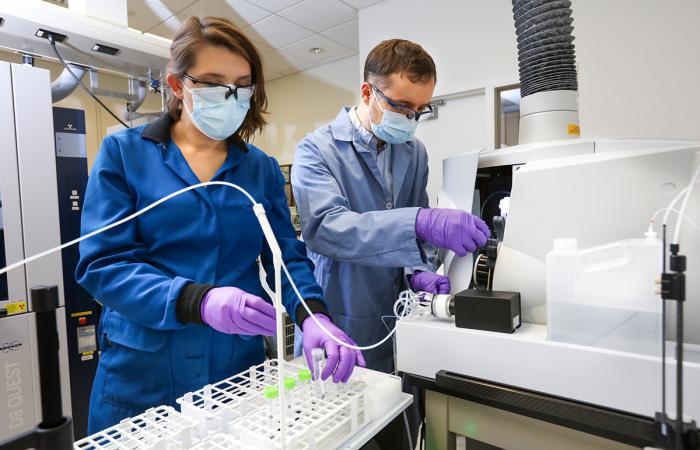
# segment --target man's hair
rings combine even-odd
[[[385,85],[389,76],[393,74],[397,74],[408,77],[412,83],[427,83],[431,81],[436,82],[437,78],[435,65],[431,56],[419,45],[407,40],[398,39],[384,40],[369,52],[364,67],[364,81],[376,84]]]

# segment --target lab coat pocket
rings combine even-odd
[[[106,342],[100,362],[105,372],[103,393],[105,402],[119,407],[143,411],[148,408],[169,402],[172,392],[172,387],[169,352],[165,346],[169,338],[169,332],[147,328],[133,322],[111,310],[109,319],[105,326]]]
[[[107,331],[110,341],[136,350],[140,350],[146,352],[155,352],[162,348],[169,338],[170,332],[163,330],[158,330],[142,326],[132,321],[126,317],[112,310],[110,314],[107,326]]]

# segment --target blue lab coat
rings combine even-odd
[[[428,174],[428,157],[424,146],[418,139],[391,147],[392,186],[387,186],[386,178],[376,163],[376,155],[361,140],[348,115],[348,108],[343,108],[333,122],[308,135],[298,145],[292,170],[292,184],[302,227],[302,235],[309,249],[309,255],[315,264],[315,276],[324,291],[327,305],[335,323],[360,345],[373,344],[387,335],[388,330],[381,318],[386,316],[388,326],[393,327],[393,305],[402,290],[406,289],[405,269],[434,271],[436,250],[416,239],[415,220],[419,207],[429,207],[426,189]],[[368,368],[389,372],[393,369],[392,345],[390,340],[381,347],[364,353]]]
[[[249,201],[239,192],[226,186],[210,186],[182,194],[127,223],[82,242],[76,276],[80,284],[104,305],[98,331],[101,354],[90,402],[89,432],[93,433],[154,406],[175,404],[175,399],[187,392],[231,376],[265,359],[262,336],[247,337],[220,333],[205,325],[179,322],[176,315],[176,303],[181,290],[189,282],[236,287],[269,300],[261,286],[256,258],[260,255],[268,275],[268,284],[274,289],[271,255]],[[89,178],[82,216],[82,234],[87,233],[124,217],[179,189],[200,182],[169,135],[170,118],[165,115],[156,123],[119,132],[105,138]],[[263,205],[283,253],[283,258],[305,299],[316,299],[317,311],[322,309],[322,291],[313,278],[313,265],[306,255],[305,245],[297,239],[290,217],[284,189],[285,180],[276,161],[254,146],[230,142],[227,158],[213,179],[239,184]],[[286,309],[295,321],[300,303],[283,275],[283,298]]]

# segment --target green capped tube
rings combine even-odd
[[[285,392],[285,398],[287,409],[289,414],[288,417],[292,417],[294,412],[295,391],[296,383],[296,379],[291,376],[286,376],[283,381]],[[292,421],[289,421],[290,426],[291,425]]]
[[[277,409],[277,401],[276,401],[279,396],[279,390],[277,386],[272,385],[264,386],[263,395],[265,399],[266,407],[266,415],[268,416],[269,424],[269,429],[272,433],[278,428],[277,423],[276,415]]]
[[[310,405],[312,404],[311,395],[311,386],[312,374],[310,370],[306,369],[301,369],[298,373],[299,380],[302,387],[302,391],[304,398],[304,402]]]

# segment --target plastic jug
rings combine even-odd
[[[580,250],[575,239],[555,239],[553,249],[546,257],[547,318],[548,338],[552,340],[652,355],[660,355],[662,302],[659,295],[655,294],[655,280],[660,276],[662,265],[662,244],[653,234],[649,234],[646,239],[629,239]]]

